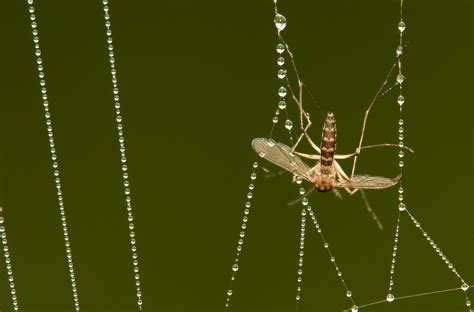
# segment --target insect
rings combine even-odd
[[[382,189],[390,187],[398,183],[400,175],[392,179],[378,176],[362,175],[347,175],[337,161],[337,159],[348,159],[359,154],[361,152],[356,152],[352,154],[342,155],[335,154],[336,148],[336,122],[333,112],[328,112],[323,126],[321,146],[320,148],[309,138],[309,142],[319,155],[314,155],[297,152],[283,143],[278,143],[271,139],[261,138],[257,138],[252,141],[252,147],[258,155],[276,165],[312,183],[317,190],[321,192],[327,192],[337,188],[342,188],[352,195],[358,190],[363,189]],[[304,162],[301,158],[305,158],[319,161],[315,166],[311,167]]]

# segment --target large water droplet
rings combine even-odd
[[[358,306],[357,305],[353,305],[351,309],[351,312],[358,312]]]
[[[397,76],[396,81],[397,79],[397,83],[402,84],[405,78],[403,75],[404,74],[399,73]]]
[[[286,27],[287,23],[286,18],[282,15],[278,13],[277,13],[274,20],[275,25],[278,31],[281,31]]]
[[[280,69],[279,71],[278,69],[277,77],[280,79],[282,79],[286,77],[286,75],[287,71],[284,69]]]
[[[387,302],[389,302],[389,303],[394,301],[395,299],[395,298],[392,294],[388,294],[386,298]]]
[[[238,264],[234,264],[232,267],[232,270],[235,272],[239,270],[239,268]]]
[[[285,97],[287,95],[287,91],[285,87],[281,86],[283,87],[280,87],[278,91],[278,95],[281,97]]]
[[[405,30],[406,26],[406,24],[402,21],[400,21],[398,25],[398,28],[400,32],[403,32]]]
[[[279,57],[277,60],[277,64],[280,66],[284,65],[285,61],[286,60],[282,57]]]
[[[286,120],[285,123],[285,128],[289,130],[291,130],[293,126],[293,124],[291,120]]]
[[[404,50],[403,46],[398,46],[396,50],[397,57],[398,56],[399,56],[403,54]]]
[[[279,43],[276,47],[276,51],[280,54],[282,54],[285,50],[285,46],[281,43]]]
[[[463,283],[461,286],[461,288],[463,291],[467,291],[469,289],[469,285],[467,283]]]
[[[281,110],[282,108],[282,110],[286,108],[286,101],[282,100],[278,103],[280,104],[278,105]]]

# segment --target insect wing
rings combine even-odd
[[[297,156],[293,154],[291,148],[284,144],[275,142],[274,140],[263,138],[257,138],[252,141],[252,146],[254,150],[259,156],[280,167],[292,173],[308,180],[310,179],[307,174],[311,168]]]
[[[340,187],[356,189],[382,189],[390,187],[397,184],[401,177],[400,175],[393,179],[378,176],[362,175],[354,175],[351,181],[338,181],[337,187]]]

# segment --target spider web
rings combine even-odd
[[[353,281],[349,281],[343,273],[344,268],[340,267],[325,235],[317,216],[317,210],[311,207],[307,195],[307,190],[301,185],[302,180],[297,178],[298,192],[301,197],[301,224],[298,260],[296,295],[296,312],[302,308],[303,297],[303,268],[305,249],[305,239],[315,229],[321,239],[325,250],[345,293],[341,297],[341,301],[345,296],[351,304],[343,311],[361,311],[379,309],[386,310],[400,305],[402,309],[406,310],[411,299],[415,298],[421,301],[421,297],[428,297],[450,293],[461,293],[467,310],[472,312],[469,294],[470,290],[473,286],[463,278],[461,271],[437,243],[436,238],[432,238],[409,206],[407,193],[403,186],[404,179],[401,180],[398,190],[398,205],[392,205],[391,209],[397,210],[396,222],[393,227],[386,229],[393,234],[391,253],[391,261],[388,267],[388,282],[383,285],[371,285],[373,291],[379,298],[373,295],[363,304],[361,299],[356,301],[357,291],[351,291],[350,286]],[[284,124],[289,133],[290,146],[297,146],[312,123],[308,113],[304,108],[302,99],[304,86],[297,69],[294,56],[282,33],[287,26],[286,18],[278,11],[277,0],[274,0],[275,20],[279,41],[277,48],[279,55],[278,61],[279,68],[278,77],[283,82],[278,91],[280,98],[280,102],[272,120],[273,124],[269,135],[271,139],[275,129],[275,125],[279,123],[282,115],[287,118]],[[400,40],[396,49],[397,58],[389,73],[370,106],[395,89],[399,89],[399,94],[396,100],[400,108],[399,131],[399,138],[398,165],[402,174],[405,164],[403,107],[405,100],[402,87],[405,79],[402,70],[402,58],[406,47],[403,36],[406,26],[403,17],[403,0],[400,0],[400,20],[397,26],[399,30]],[[238,263],[244,241],[246,225],[253,195],[254,184],[250,183],[249,189],[241,232],[238,244],[238,251],[232,269],[231,284],[227,293],[226,312],[229,308],[231,301],[233,282],[239,269]],[[410,285],[415,276],[398,280],[397,273],[403,274],[403,269],[419,265],[422,272],[425,265],[431,265],[437,271],[431,272],[432,279],[425,280],[426,288],[418,289]],[[286,103],[287,93],[297,109],[299,116],[300,133],[293,137],[293,123],[290,121]],[[436,283],[431,283],[438,274],[451,274],[453,282],[445,287],[436,288]],[[411,240],[416,241],[416,248],[408,251],[419,252],[414,259],[407,262],[404,255],[404,247]],[[284,56],[289,57],[289,67],[295,77],[294,88],[285,68],[286,62]],[[394,69],[398,70],[395,81],[391,86],[388,82]],[[252,183],[256,178],[257,162],[255,162],[251,176]],[[415,288],[413,292],[406,292],[400,288],[410,289]],[[306,227],[315,227],[307,233]],[[320,292],[315,295],[324,296],[324,292]],[[382,290],[385,286],[387,290],[384,295]],[[401,306],[401,302],[406,302],[405,306]],[[372,213],[369,203],[367,207]],[[449,299],[459,301],[460,295],[458,299]],[[332,226],[328,224],[325,228]]]

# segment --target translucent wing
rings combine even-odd
[[[308,173],[312,169],[298,157],[291,152],[291,148],[284,144],[275,142],[274,140],[263,138],[257,138],[252,141],[252,146],[254,150],[259,156],[284,169],[294,174],[306,179],[310,181]]]
[[[390,187],[397,184],[401,177],[401,174],[393,179],[378,176],[362,175],[353,175],[352,181],[342,180],[338,181],[336,185],[338,187],[357,189],[382,189]]]

